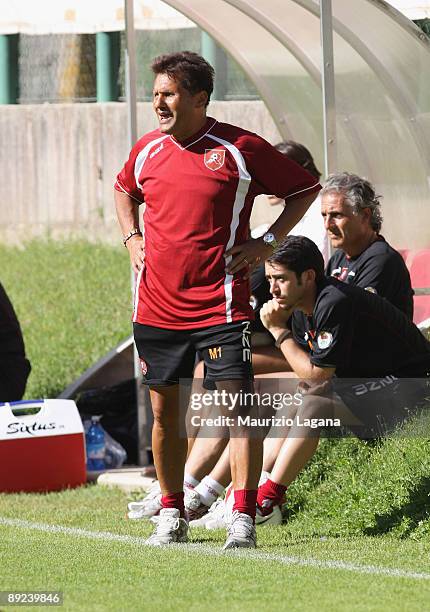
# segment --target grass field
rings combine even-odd
[[[124,517],[126,498],[119,490],[104,490],[99,487],[87,487],[48,495],[0,495],[0,531],[2,555],[0,590],[61,590],[64,594],[64,608],[72,610],[193,610],[225,608],[235,610],[254,608],[264,610],[426,610],[430,599],[430,542],[400,541],[385,537],[352,537],[342,538],[303,535],[299,527],[263,527],[258,530],[259,550],[222,553],[223,531],[209,532],[201,529],[192,531],[191,544],[175,546],[168,550],[145,547],[142,540],[151,531],[147,521],[127,521]],[[63,526],[63,531],[54,531],[52,526]]]
[[[323,440],[313,461],[288,491],[284,526],[260,528],[258,552],[220,554],[224,533],[195,530],[190,545],[160,551],[144,547],[142,540],[150,531],[149,523],[125,521],[126,496],[118,491],[90,487],[49,495],[0,495],[0,590],[63,590],[67,610],[94,610],[217,609],[222,606],[235,610],[247,610],[251,605],[264,610],[423,610],[430,609],[430,423],[426,416],[395,438],[369,445],[355,439]],[[11,298],[20,319],[33,369],[25,397],[54,397],[98,358],[130,333],[130,296],[128,259],[125,249],[79,243],[30,243],[25,250],[0,247],[0,279]]]
[[[129,262],[126,250],[120,247],[114,248],[100,244],[92,245],[82,242],[71,242],[67,243],[33,241],[24,249],[0,247],[0,281],[4,286],[15,308],[23,331],[27,353],[32,364],[32,371],[27,385],[26,398],[55,397],[86,369],[105,353],[131,333],[131,299]]]

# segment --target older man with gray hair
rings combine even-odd
[[[325,183],[321,192],[321,210],[327,232],[333,247],[338,249],[328,262],[326,274],[349,284],[354,284],[385,298],[402,311],[412,320],[413,314],[413,293],[409,273],[401,255],[389,245],[380,233],[382,222],[380,199],[370,182],[354,174],[345,172],[330,175]]]

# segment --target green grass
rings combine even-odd
[[[425,415],[412,421],[397,435],[382,441],[365,443],[354,438],[338,440],[323,440],[311,464],[289,488],[286,515],[288,519],[288,529],[295,529],[296,522],[302,533],[324,536],[378,535],[385,534],[393,538],[430,541],[430,433],[429,416]]]
[[[0,281],[4,286],[15,308],[23,331],[27,354],[32,364],[32,372],[29,379],[26,392],[26,398],[55,397],[77,377],[106,352],[131,333],[131,302],[129,260],[125,249],[81,242],[45,242],[35,241],[27,244],[25,248],[0,247]]]
[[[202,552],[188,551],[186,546],[169,550],[146,548],[139,543],[107,542],[58,533],[48,533],[22,528],[0,525],[0,536],[2,544],[2,569],[0,577],[0,590],[63,590],[66,610],[155,610],[160,609],[215,610],[224,607],[234,610],[260,609],[303,610],[405,610],[422,610],[427,608],[430,595],[430,580],[415,580],[410,578],[363,574],[342,569],[332,569],[283,564],[274,559],[259,559],[231,554],[216,556],[208,554],[208,550],[219,549],[225,537],[223,531],[209,532],[201,529],[192,531],[192,542],[202,543]],[[264,527],[258,530],[259,552],[322,561],[332,560],[428,573],[430,569],[429,563],[430,543],[393,540],[385,537],[323,538],[305,535],[298,528]],[[128,521],[124,518],[126,495],[117,490],[106,490],[99,487],[86,487],[75,490],[43,495],[0,495],[0,517],[18,518],[43,523],[142,537],[151,533],[148,521]]]

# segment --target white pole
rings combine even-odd
[[[332,7],[331,0],[320,0],[320,22],[322,61],[321,71],[322,81],[323,119],[324,164],[324,178],[337,170],[337,147],[336,124],[335,86],[334,63],[333,40]],[[333,253],[333,249],[328,239],[328,252],[329,258]]]
[[[137,140],[137,107],[136,84],[136,62],[135,39],[134,17],[133,8],[133,0],[125,0],[125,32],[126,36],[125,55],[125,85],[128,114],[128,125],[129,148],[130,150]]]
[[[136,83],[136,54],[133,0],[125,0],[125,32],[126,36],[125,55],[125,87],[128,115],[128,127],[129,149],[131,149],[137,140],[137,106]],[[148,451],[151,447],[152,414],[148,389],[142,385],[142,377],[139,357],[134,346],[134,373],[136,382],[138,432],[138,463],[143,466],[149,463]],[[135,275],[131,267],[131,282],[132,300],[135,292]]]
[[[324,144],[324,173],[326,178],[331,173],[337,171],[337,148],[336,125],[335,85],[334,66],[333,39],[332,12],[332,5],[331,0],[320,0],[320,16],[321,36],[322,58],[322,70],[321,68],[322,80],[323,114]]]

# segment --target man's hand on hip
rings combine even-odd
[[[126,246],[130,256],[130,259],[133,270],[136,274],[139,272],[144,264],[145,256],[144,245],[144,241],[143,237],[139,235],[135,235],[127,241]]]
[[[248,270],[248,274],[244,277],[246,278],[249,276],[249,272],[272,254],[272,250],[264,244],[261,238],[256,239],[251,239],[244,243],[233,247],[229,249],[224,253],[227,260],[231,256],[231,261],[227,262],[226,269],[227,273],[233,274],[244,268]]]

